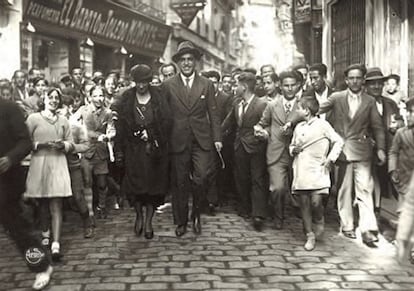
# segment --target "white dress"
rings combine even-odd
[[[26,191],[23,197],[30,198],[47,198],[68,197],[72,195],[70,176],[66,156],[63,152],[52,149],[41,149],[32,153],[30,165],[26,182]],[[26,122],[33,142],[44,143],[60,140],[64,141],[66,152],[69,148],[72,137],[68,120],[62,116],[58,116],[56,120],[52,121],[40,113],[34,113],[29,116]]]

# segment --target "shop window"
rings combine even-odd
[[[33,60],[32,65],[41,69],[45,74],[46,78],[53,82],[59,80],[60,76],[69,72],[69,45],[67,41],[59,39],[46,36],[39,35],[35,35],[33,38],[32,54]]]
[[[87,75],[91,75],[92,77],[93,71],[93,48],[85,45],[86,46],[81,45],[83,46],[80,46],[80,66],[84,71]]]

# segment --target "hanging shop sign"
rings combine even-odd
[[[196,1],[186,0],[172,0],[170,6],[180,17],[183,23],[187,26],[189,26],[195,17],[198,12],[199,11],[204,8],[206,4],[205,0]]]
[[[295,24],[297,24],[311,22],[311,0],[294,0],[294,20]]]
[[[127,47],[129,51],[146,52],[152,55],[162,55],[170,33],[171,28],[164,24],[132,10],[111,2],[105,1],[83,0],[27,0],[24,14],[25,20],[29,20],[34,24],[45,24],[52,30],[58,28],[70,35],[76,34],[84,39],[85,35],[91,37],[96,41],[109,45],[118,46],[121,44]]]

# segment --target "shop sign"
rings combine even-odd
[[[82,0],[28,0],[24,14],[25,18],[62,27],[71,31],[82,33],[82,35],[92,36],[104,42],[106,40],[125,45],[136,50],[145,50],[150,51],[158,55],[162,54],[168,39],[170,31],[170,27],[164,24],[148,18],[123,7],[106,1]]]
[[[204,8],[206,4],[205,0],[196,1],[186,0],[173,0],[170,6],[180,17],[183,23],[187,26],[189,26],[198,12],[199,11]]]
[[[311,20],[311,0],[295,0],[294,3],[294,22],[297,24],[310,22]]]

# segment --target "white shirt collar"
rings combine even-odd
[[[315,94],[316,98],[319,102],[320,103],[327,100],[328,96],[328,87],[326,86],[324,91],[320,94],[319,93],[315,91]]]
[[[188,76],[184,76],[181,72],[180,75],[182,80],[185,85],[186,85],[186,80],[189,79],[189,86],[191,89],[195,76],[195,72],[193,72],[193,74],[187,77]]]
[[[348,95],[349,97],[359,99],[362,93],[362,89],[360,92],[356,93],[352,92],[349,88],[348,90]]]

